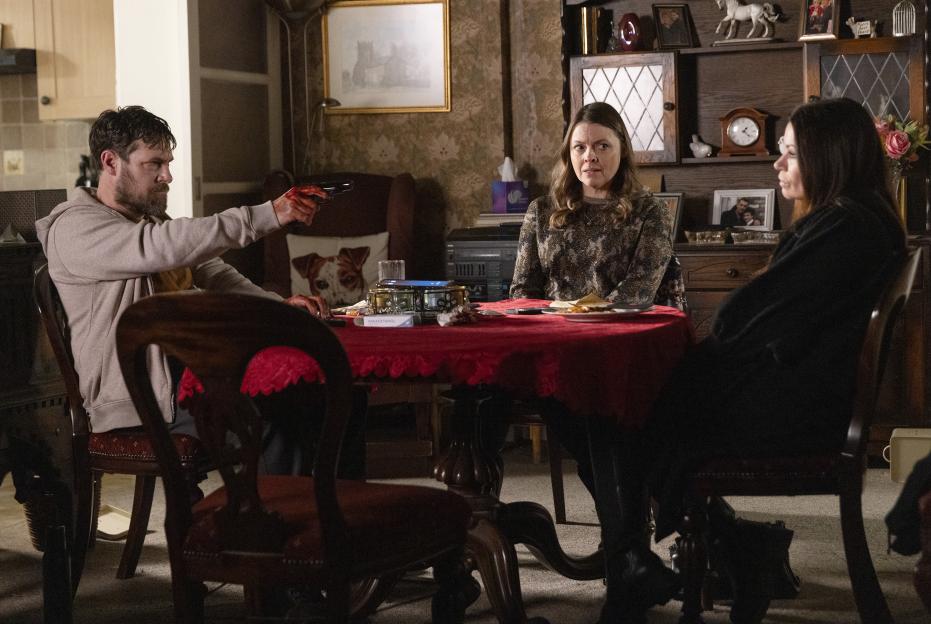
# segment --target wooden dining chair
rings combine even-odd
[[[921,257],[920,248],[910,252],[906,260],[873,309],[859,357],[854,402],[845,444],[839,452],[807,455],[763,458],[720,457],[709,460],[686,476],[686,501],[693,501],[715,496],[768,496],[831,495],[839,497],[842,533],[848,571],[861,621],[876,624],[892,623],[892,619],[872,562],[864,530],[861,501],[866,465],[866,448],[895,325],[907,302]],[[707,569],[706,529],[708,522],[705,511],[694,506],[686,512],[679,553],[685,588],[681,623],[701,623],[702,589]]]
[[[918,502],[918,513],[920,520],[920,541],[921,547],[920,556],[916,564],[913,582],[916,592],[922,601],[927,611],[931,616],[931,490],[922,495]]]
[[[336,480],[337,459],[350,410],[352,377],[348,359],[336,335],[325,324],[297,308],[263,298],[200,292],[153,295],[132,305],[122,315],[116,328],[119,362],[132,399],[151,436],[163,474],[166,502],[165,526],[171,570],[176,622],[201,622],[203,616],[204,580],[244,585],[253,596],[273,587],[309,585],[325,592],[325,606],[332,621],[347,622],[350,616],[350,583],[372,578],[396,577],[408,569],[431,564],[440,587],[433,600],[434,622],[462,622],[465,606],[460,588],[471,581],[461,561],[472,511],[462,496],[437,488]],[[239,390],[249,362],[255,354],[269,346],[285,346],[304,351],[318,363],[325,381],[326,409],[319,439],[314,445],[313,476],[260,475],[262,416],[259,405]],[[205,389],[188,401],[202,439],[223,480],[223,485],[192,507],[189,501],[177,448],[171,442],[148,377],[146,351],[153,344],[188,367]]]
[[[546,447],[546,459],[549,468],[551,489],[553,502],[554,517],[556,524],[567,524],[567,518],[562,460],[563,456],[563,449],[555,434],[546,424],[533,405],[518,401],[515,404],[511,414],[512,422],[516,425],[528,427],[531,440],[531,447],[533,462],[538,464],[542,459],[543,435],[545,431]]]
[[[74,484],[72,559],[72,583],[76,589],[79,582],[87,550],[95,545],[102,477],[103,473],[136,475],[135,488],[130,525],[116,575],[120,579],[131,578],[135,572],[147,530],[156,479],[160,472],[150,440],[146,434],[114,431],[97,433],[92,431],[81,393],[70,342],[70,331],[66,314],[57,290],[49,275],[47,265],[42,265],[34,275],[33,294],[66,388],[64,414],[72,433]],[[172,440],[177,447],[185,470],[193,477],[209,470],[208,460],[197,439],[186,435],[173,435]]]

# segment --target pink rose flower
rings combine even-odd
[[[892,130],[886,136],[884,142],[884,146],[888,156],[893,159],[897,160],[906,155],[911,147],[911,143],[909,137],[905,132],[898,130]]]
[[[881,140],[884,140],[891,128],[890,124],[888,121],[881,119],[876,119],[874,123],[876,130],[880,136]]]

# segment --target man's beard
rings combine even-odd
[[[116,180],[115,189],[115,200],[128,206],[140,214],[151,216],[161,217],[165,216],[167,205],[167,192],[170,186],[164,183],[156,186],[147,194],[137,190],[137,182],[130,172],[124,169]]]

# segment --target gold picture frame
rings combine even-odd
[[[324,96],[339,101],[339,106],[325,109],[327,114],[396,113],[419,112],[448,112],[450,108],[449,17],[448,0],[343,0],[330,5],[322,20]]]
[[[799,41],[806,41],[832,39],[838,39],[840,14],[839,9],[840,0],[806,0],[800,18],[800,32]]]
[[[673,242],[677,241],[684,201],[684,192],[654,192],[653,196],[662,202],[667,210],[672,214],[673,220],[672,232],[671,233]]]

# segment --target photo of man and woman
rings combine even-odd
[[[774,202],[765,189],[760,191],[716,191],[713,206],[711,223],[726,227],[764,229],[772,229],[773,225]]]

